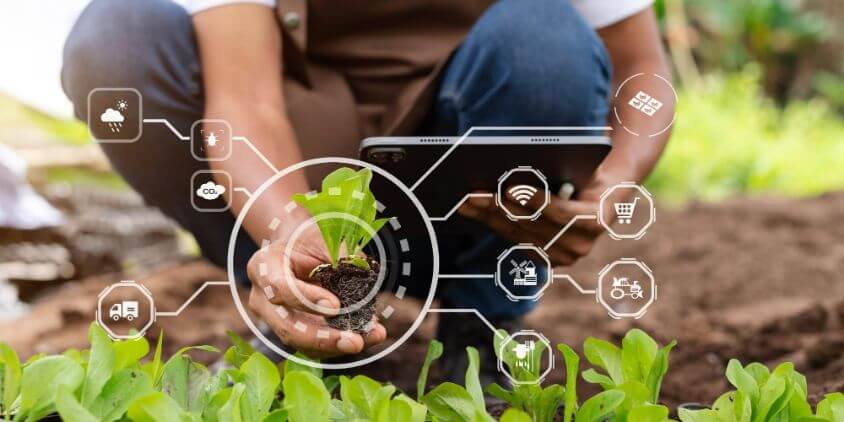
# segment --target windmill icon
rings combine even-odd
[[[512,268],[508,274],[514,276],[513,280],[514,286],[535,286],[537,282],[536,266],[532,260],[524,260],[520,262],[511,259],[510,261]]]

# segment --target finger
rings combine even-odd
[[[364,336],[365,347],[370,347],[381,343],[385,341],[387,337],[387,332],[385,327],[381,324],[376,321],[373,321],[372,329]]]
[[[335,315],[340,307],[339,299],[329,291],[317,285],[300,280],[293,275],[292,271],[282,268],[282,264],[276,260],[264,259],[268,256],[259,251],[249,266],[251,280],[260,287],[267,300],[276,305],[281,305],[294,309],[324,315]]]
[[[258,296],[250,299],[250,306],[270,327],[281,339],[284,343],[313,357],[322,356],[333,356],[358,353],[363,350],[365,343],[363,338],[359,334],[337,330],[326,325],[324,318],[281,306],[275,305],[265,300],[253,288],[253,294]]]

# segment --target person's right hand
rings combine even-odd
[[[248,274],[252,284],[249,300],[249,308],[266,322],[284,343],[314,358],[321,358],[360,352],[366,347],[383,342],[386,338],[386,329],[376,321],[372,325],[372,330],[364,336],[351,332],[345,332],[329,327],[324,318],[335,314],[340,307],[339,299],[326,289],[307,281],[312,270],[319,265],[330,262],[322,237],[314,226],[298,237],[289,254],[289,269],[285,269],[285,254],[287,246],[287,236],[283,237],[255,253],[248,264]],[[299,300],[292,290],[294,285],[309,304]]]

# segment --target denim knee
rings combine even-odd
[[[71,31],[65,43],[63,55],[62,82],[66,94],[76,106],[77,117],[84,120],[85,105],[88,93],[96,87],[131,87],[141,90],[145,82],[153,79],[150,74],[156,60],[160,60],[161,53],[168,50],[168,43],[178,44],[193,43],[193,28],[191,18],[183,7],[170,0],[93,0],[81,14]]]
[[[611,64],[603,44],[597,34],[568,2],[557,0],[499,0],[488,9],[477,22],[452,60],[459,69],[448,72],[444,79],[440,99],[452,102],[453,107],[470,114],[487,113],[490,109],[503,108],[510,111],[497,121],[484,121],[476,124],[559,125],[603,125],[607,110],[611,76]]]

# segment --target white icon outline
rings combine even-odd
[[[190,132],[191,154],[195,160],[206,162],[216,162],[228,160],[232,154],[233,138],[234,138],[231,124],[227,120],[219,119],[201,119],[196,121],[191,125]],[[210,158],[198,155],[196,151],[196,142],[204,142],[204,139],[197,139],[196,133],[197,133],[196,129],[199,124],[200,127],[206,123],[219,123],[224,124],[228,139],[218,140],[219,143],[227,144],[228,148],[226,155],[222,157]]]
[[[547,179],[541,172],[529,166],[519,166],[504,173],[498,180],[497,193],[495,196],[496,205],[505,212],[508,218],[514,221],[523,220],[535,220],[539,218],[544,210],[550,204],[550,191]],[[542,189],[535,189],[534,194],[540,190],[543,190],[544,194],[543,204],[533,213],[529,215],[518,215],[511,212],[507,207],[503,198],[509,193],[510,189],[504,192],[503,184],[513,173],[525,172],[534,174],[542,184]]]
[[[598,216],[598,221],[612,238],[616,240],[626,240],[624,239],[638,240],[644,237],[650,227],[656,220],[656,214],[654,201],[652,195],[643,187],[633,182],[628,181],[620,183],[609,188],[603,192],[600,198]],[[606,204],[606,200],[618,189],[633,189],[637,191],[648,205],[649,216],[648,220],[637,232],[630,234],[624,234],[616,232],[613,227],[613,222],[621,218],[617,215],[609,222],[605,212]],[[631,205],[630,218],[632,217],[636,207]],[[632,204],[631,203],[613,203],[613,210],[617,204]],[[632,202],[636,202],[635,198]]]
[[[156,322],[156,315],[154,299],[150,291],[144,286],[132,280],[124,280],[106,287],[98,296],[98,302],[95,314],[97,322],[110,337],[115,340],[133,340],[144,336],[146,332]],[[123,335],[115,333],[103,320],[103,301],[111,292],[118,288],[133,288],[138,290],[149,301],[150,309],[150,317],[148,322],[134,334]]]
[[[208,213],[225,212],[231,208],[231,202],[229,198],[221,193],[220,198],[222,198],[225,203],[225,207],[210,208],[197,205],[196,201],[197,195],[198,197],[196,182],[197,178],[202,175],[225,175],[226,179],[226,184],[224,186],[226,192],[234,193],[231,175],[227,172],[222,170],[198,170],[191,176],[190,190],[191,206],[198,212]],[[212,176],[210,181],[219,184]]]
[[[100,87],[92,89],[88,94],[87,99],[87,126],[89,137],[97,143],[112,144],[129,144],[137,141],[143,136],[143,97],[139,90],[129,87]],[[130,92],[138,97],[138,102],[137,118],[138,132],[136,136],[132,138],[116,139],[100,139],[94,134],[92,120],[93,116],[96,120],[106,111],[100,112],[92,112],[92,106],[91,102],[93,95],[98,92]],[[123,98],[118,101],[125,101]]]
[[[525,300],[536,301],[542,296],[551,283],[552,279],[552,265],[548,256],[544,250],[535,245],[522,243],[513,246],[501,253],[498,258],[495,275],[495,282],[497,286],[502,289],[510,300],[515,302],[521,300]],[[505,282],[502,279],[503,274],[508,272],[502,269],[502,265],[510,254],[519,250],[525,250],[534,251],[543,260],[546,267],[544,280],[537,280],[537,283],[543,283],[533,295],[517,295],[508,289]]]
[[[621,319],[625,318],[638,319],[642,318],[647,312],[649,307],[658,299],[658,288],[651,269],[641,262],[634,258],[621,258],[607,265],[599,272],[598,281],[598,285],[596,291],[596,301],[602,305],[613,319]],[[614,268],[621,265],[632,265],[638,267],[648,279],[644,282],[650,283],[650,294],[645,304],[640,307],[637,312],[618,312],[605,300],[604,295],[605,282],[604,279]]]
[[[507,338],[500,344],[497,357],[498,370],[503,374],[515,385],[536,385],[541,384],[554,368],[554,357],[550,342],[545,336],[538,332],[533,330],[521,330],[516,332],[509,334]],[[548,361],[547,367],[538,377],[535,381],[520,381],[514,378],[507,368],[505,363],[502,358],[504,355],[504,350],[508,344],[514,342],[516,337],[532,337],[537,339],[537,341],[543,343],[545,347],[543,354],[548,356]]]

